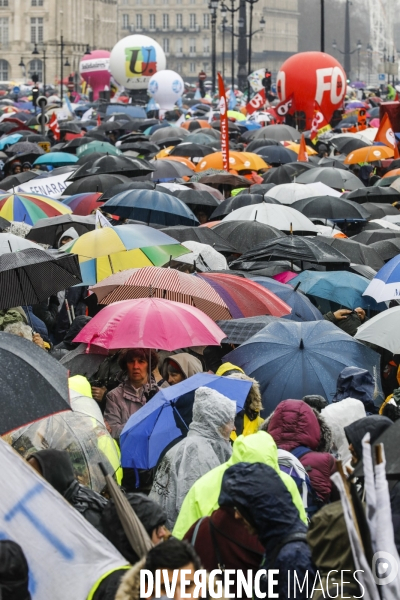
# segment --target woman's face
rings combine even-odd
[[[170,385],[174,385],[179,383],[185,379],[185,378],[184,374],[180,371],[178,366],[171,362],[168,365],[168,382]]]
[[[219,428],[219,430],[223,438],[229,440],[230,438],[231,433],[236,430],[236,428],[234,423],[233,421],[223,425]]]

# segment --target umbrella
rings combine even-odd
[[[292,150],[290,150],[280,145],[280,146],[269,145],[257,149],[255,152],[259,155],[269,164],[276,165],[280,165],[293,162],[297,160],[297,154]]]
[[[298,175],[315,167],[310,162],[287,162],[289,163],[270,169],[262,176],[265,183],[273,183],[277,185],[281,184],[292,183],[297,177]]]
[[[229,344],[240,345],[252,337],[270,323],[275,321],[279,318],[268,315],[259,315],[261,316],[234,319],[216,322],[226,335],[226,338],[222,339],[222,343]]]
[[[356,137],[347,134],[345,135],[338,136],[329,141],[333,146],[341,153],[346,155],[356,150],[364,148],[370,146],[371,144]]]
[[[305,271],[291,281],[291,285],[295,287],[304,293],[311,296],[324,299],[337,304],[342,307],[350,309],[354,309],[358,307],[375,310],[380,310],[376,303],[369,298],[363,296],[368,286],[369,282],[367,279],[359,275],[345,271],[331,271],[327,272]]]
[[[253,248],[264,241],[286,236],[280,230],[260,222],[256,221],[228,221],[224,220],[219,224],[211,229],[242,253]]]
[[[346,195],[346,199],[363,204],[367,202],[378,203],[389,203],[391,204],[396,201],[400,200],[400,196],[399,192],[392,188],[378,187],[373,186],[373,187],[362,188],[355,190],[351,192]]]
[[[221,202],[225,199],[222,193],[217,189],[203,183],[199,183],[192,180],[187,183],[184,184],[185,189],[186,188],[203,191],[207,191],[212,194],[215,198]],[[168,186],[175,185],[170,183]],[[179,184],[174,184],[177,185]]]
[[[68,187],[68,195],[74,195],[79,193],[96,192],[103,192],[115,185],[126,183],[131,183],[131,180],[127,177],[122,175],[102,174],[91,175],[73,182]]]
[[[46,352],[33,343],[18,336],[0,332],[0,354],[3,366],[2,373],[2,416],[0,430],[1,435],[42,418],[63,411],[70,410],[68,384],[68,371]]]
[[[216,220],[221,219],[236,209],[255,204],[260,204],[264,202],[271,204],[280,204],[280,202],[274,198],[270,198],[261,194],[253,194],[248,193],[244,194],[239,194],[236,196],[230,197],[220,203],[211,215],[209,220]]]
[[[289,283],[292,279],[296,277],[297,275],[295,272],[291,271],[285,271],[272,277],[274,278],[273,279],[279,282],[284,283]]]
[[[268,194],[269,196],[278,200],[283,204],[290,205],[299,200],[319,196],[326,196],[340,197],[341,195],[339,192],[322,183],[318,182],[306,185],[295,182],[295,183],[284,184],[276,185]]]
[[[98,152],[103,154],[114,155],[120,155],[123,153],[117,148],[110,143],[94,140],[96,141],[91,141],[78,147],[76,150],[76,156],[80,157],[84,156],[93,152]]]
[[[394,149],[384,146],[368,146],[368,147],[355,150],[348,155],[345,160],[343,164],[356,164],[376,162],[390,158],[393,158],[394,154]]]
[[[24,250],[28,248],[36,248],[41,250],[42,248],[38,245],[33,242],[26,239],[17,235],[10,233],[2,233],[0,237],[0,255],[5,253],[16,252],[20,250]]]
[[[159,146],[172,145],[176,145],[188,136],[189,132],[183,128],[173,127],[164,127],[152,133],[150,137],[150,141],[159,145]]]
[[[336,238],[320,236],[316,236],[313,240],[318,246],[321,243],[325,245],[327,244],[340,252],[349,259],[351,263],[359,265],[367,265],[377,270],[383,266],[383,262],[379,255],[373,250],[371,246],[367,246],[351,239]]]
[[[213,153],[213,149],[209,146],[184,141],[176,146],[169,152],[169,156],[180,156],[189,158],[196,164],[201,161],[203,157]]]
[[[51,252],[35,248],[29,248],[15,252],[4,253],[0,257],[0,309],[6,309],[15,306],[38,304],[57,292],[82,282],[77,257],[58,252]]]
[[[361,205],[370,215],[372,219],[383,219],[387,216],[396,216],[400,222],[400,214],[398,210],[394,207],[388,204],[367,202]]]
[[[306,217],[297,211],[289,207],[285,206],[273,205],[263,203],[240,208],[235,210],[224,218],[224,221],[232,221],[247,220],[252,221],[256,220],[260,222],[274,227],[282,231],[290,232],[290,231],[316,234],[317,230],[314,224]]]
[[[257,194],[268,195],[269,190],[271,190],[274,186],[275,188],[275,183],[263,183],[259,184],[252,184],[249,190],[244,190],[240,191],[238,195],[245,193]]]
[[[81,133],[81,129],[77,124],[73,123],[70,121],[59,121],[59,129],[64,132],[71,133],[79,134]]]
[[[186,121],[180,126],[189,131],[195,131],[199,129],[210,129],[211,127],[207,120],[197,119],[192,119]]]
[[[229,165],[231,169],[238,171],[246,170],[251,171],[267,170],[268,166],[262,158],[256,154],[247,152],[240,152],[230,151],[229,156]],[[196,166],[196,172],[201,172],[206,171],[209,169],[223,169],[223,159],[222,152],[215,152],[204,157]]]
[[[208,273],[210,272],[196,275],[207,281],[218,293],[225,301],[233,318],[248,317],[262,315],[270,315],[280,317],[290,313],[291,309],[287,304],[265,288],[254,281],[226,273]]]
[[[69,181],[74,181],[81,178],[99,173],[104,174],[110,173],[111,174],[124,175],[128,177],[138,176],[147,174],[153,171],[152,165],[143,159],[135,158],[130,158],[123,156],[104,156],[94,161],[92,164],[86,163],[82,165],[70,176]]]
[[[122,192],[129,190],[145,189],[156,190],[156,184],[151,181],[131,181],[126,178],[128,182],[115,184],[105,190],[101,196],[101,199],[103,202]]]
[[[91,153],[83,155],[84,156],[79,157],[77,163],[77,168],[81,165],[87,165],[88,169],[97,159],[101,158],[103,158],[106,156],[113,156],[115,155],[111,155],[105,154],[101,152],[91,152]],[[122,156],[124,156],[123,153]]]
[[[360,275],[364,277],[369,280],[373,279],[377,272],[377,271],[370,267],[366,265],[362,265],[351,263],[350,266],[350,271]]]
[[[236,264],[237,273],[247,272],[258,276],[273,277],[284,272],[291,270],[295,272],[300,272],[300,268],[286,260],[282,260],[278,261],[245,261]]]
[[[22,142],[23,141],[14,144],[6,150],[7,154],[17,159],[18,155],[23,154],[29,162],[33,162],[38,156],[44,154],[44,150],[39,146],[35,143],[30,142],[26,141]]]
[[[63,233],[72,227],[77,231],[78,235],[80,235],[95,229],[95,215],[85,216],[79,216],[70,214],[66,214],[54,217],[39,219],[30,230],[26,237],[26,239],[34,241],[41,244],[45,244],[56,247],[60,238]]]
[[[0,216],[11,221],[19,221],[31,225],[35,224],[40,218],[69,214],[71,209],[63,203],[48,197],[40,195],[18,193],[12,194],[7,193],[0,196]]]
[[[186,204],[190,206],[195,206],[197,205],[214,207],[219,206],[220,202],[216,199],[214,195],[207,191],[197,190],[193,190],[189,188],[185,188],[187,189],[174,191],[173,195]]]
[[[320,182],[333,188],[339,190],[354,190],[365,186],[359,178],[349,171],[332,167],[317,167],[306,172],[297,177],[297,183],[309,184],[308,183]]]
[[[241,128],[235,123],[229,120],[228,121],[228,128],[229,132],[238,133],[241,131]],[[212,121],[212,126],[216,131],[216,129],[220,130],[221,126],[221,121],[219,120],[214,120],[216,121]]]
[[[65,166],[65,165],[74,164],[78,161],[78,158],[75,156],[66,152],[50,152],[40,156],[34,161],[33,165],[50,165],[54,167]]]
[[[133,151],[138,154],[146,155],[153,154],[159,152],[160,148],[157,144],[144,140],[136,141],[127,141],[122,143],[118,148],[123,152],[129,151]]]
[[[71,154],[75,154],[76,150],[80,147],[87,144],[88,143],[87,138],[83,137],[78,137],[73,139],[62,145],[62,151]]]
[[[75,215],[85,216],[90,215],[93,211],[97,209],[105,203],[99,201],[99,199],[102,198],[102,193],[92,192],[90,193],[86,193],[76,194],[68,197],[63,200],[63,203],[71,209]]]
[[[194,346],[219,345],[224,336],[222,330],[204,313],[195,307],[182,303],[156,298],[142,298],[134,300],[127,300],[115,303],[102,309],[80,332],[74,341],[87,343],[109,349],[126,348],[157,348],[167,350],[172,350]]]
[[[389,239],[400,239],[400,231],[396,231],[380,229],[375,230],[367,230],[363,231],[352,238],[352,241],[356,241],[363,244],[368,245],[379,241],[383,241]]]
[[[83,235],[79,238],[63,246],[63,251],[78,254],[83,281],[87,285],[93,285],[112,274],[129,268],[149,266],[162,266],[170,262],[170,260],[187,253],[187,249],[171,237],[153,228],[142,225],[131,225],[125,225],[96,229]]]
[[[377,273],[374,279],[369,284],[367,288],[364,292],[364,296],[369,296],[373,298],[378,302],[385,302],[394,299],[398,299],[400,295],[400,255],[397,255],[384,265]]]
[[[371,216],[366,207],[346,199],[339,198],[331,196],[317,196],[315,197],[301,199],[291,204],[292,208],[297,210],[309,218],[330,219],[328,220],[342,222],[344,221],[351,222],[367,221]]]
[[[123,218],[132,219],[143,222],[147,224],[158,224],[166,226],[179,225],[198,225],[198,220],[185,203],[171,195],[153,190],[131,190],[115,195],[103,205],[103,210],[119,216]]]
[[[400,254],[400,237],[396,238],[383,240],[370,244],[368,247],[374,250],[385,263],[399,254]]]
[[[151,177],[153,181],[163,182],[181,178],[185,176],[190,177],[193,175],[193,171],[183,164],[179,162],[166,159],[153,159],[151,163],[154,169]]]
[[[199,278],[178,271],[174,269],[164,269],[160,267],[146,267],[139,269],[129,269],[106,278],[91,288],[96,295],[99,303],[105,305],[124,300],[150,297],[163,298],[197,307],[215,321],[221,319],[229,319],[230,315],[227,305],[207,282]]]
[[[324,157],[317,162],[318,166],[329,167],[333,167],[346,170],[349,170],[349,167],[340,160],[340,156],[332,157]],[[345,156],[343,156],[344,160]]]
[[[192,133],[188,135],[185,139],[185,143],[193,143],[208,146],[212,148],[216,145],[214,144],[219,142],[220,135],[212,129],[208,129],[201,132]]]
[[[6,190],[10,190],[19,186],[20,185],[37,177],[39,173],[32,171],[26,171],[20,173],[16,175],[11,175],[5,178],[1,182],[1,187]]]
[[[282,400],[289,398],[301,398],[310,394],[318,394],[330,401],[335,393],[338,375],[346,366],[354,366],[368,370],[376,375],[379,384],[380,358],[378,354],[355,340],[331,323],[324,320],[311,322],[295,322],[286,320],[271,323],[234,351],[225,356],[225,360],[241,367],[249,376],[253,377],[259,382],[266,416],[270,414]]]
[[[199,387],[207,387],[215,390],[236,402],[238,412],[242,410],[251,386],[251,382],[238,380],[207,373],[199,373],[175,385],[159,391],[148,404],[130,418],[123,430],[120,438],[123,466],[138,469],[150,469],[156,466],[164,449],[183,435],[186,436],[192,417],[192,413],[194,398],[194,391]]]
[[[175,239],[181,243],[185,244],[188,241],[192,241],[212,246],[217,252],[228,254],[240,253],[236,248],[217,233],[214,229],[198,227],[178,226],[170,226],[172,227],[162,228],[161,231]]]
[[[300,135],[299,131],[292,127],[287,125],[270,125],[257,130],[254,136],[254,139],[261,139],[265,138],[272,139],[278,141],[295,141],[299,139]]]
[[[281,146],[280,142],[272,139],[262,138],[263,139],[259,139],[251,140],[250,143],[246,146],[246,150],[249,152],[255,152],[257,149],[262,148],[268,146]]]
[[[212,169],[209,173],[197,173],[191,177],[191,182],[198,182],[206,184],[215,185],[225,185],[233,187],[231,188],[242,187],[250,187],[251,183],[249,180],[244,177],[225,172],[224,171],[212,173]]]
[[[0,141],[0,150],[8,149],[6,148],[10,146],[11,146],[19,141],[22,137],[22,135],[18,133],[16,133],[1,138]],[[13,124],[8,124],[11,125]]]
[[[8,221],[2,217],[0,217],[0,231],[2,232],[6,229],[11,225],[10,221]]]
[[[400,343],[399,336],[393,333],[399,331],[400,321],[400,306],[395,306],[375,316],[361,325],[358,329],[355,338],[359,340],[373,344],[386,349],[395,354],[400,354]]]

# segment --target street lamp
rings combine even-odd
[[[43,59],[42,57],[43,63],[43,84],[44,96],[46,93],[46,50],[43,46],[42,53],[43,51]],[[34,44],[34,50],[32,51],[32,55],[40,55],[37,45],[36,41]]]
[[[212,35],[212,93],[215,94],[216,88],[216,32],[217,12],[219,0],[210,0],[209,9],[211,13]]]
[[[223,16],[221,28],[222,32],[222,76],[225,82],[225,32],[227,31],[227,27],[226,26],[228,21],[227,20],[226,16]],[[221,10],[221,13],[226,15],[226,11]]]
[[[231,81],[232,79],[231,85],[233,91],[234,89],[234,82],[235,78],[234,71],[234,54],[235,50],[234,43],[234,16],[236,12],[240,10],[240,4],[235,9],[235,0],[230,0],[231,7],[229,8],[226,4],[222,4],[221,13],[226,15],[228,11],[231,15],[231,34],[232,32],[231,41]]]
[[[368,86],[370,83],[370,77],[372,69],[372,58],[373,48],[371,44],[369,42],[367,46],[368,62]]]
[[[249,40],[248,57],[248,77],[251,73],[252,53],[252,38],[256,33],[264,31],[265,27],[265,20],[263,16],[261,18],[259,22],[259,29],[253,32],[252,28],[253,26],[253,5],[259,0],[245,0],[250,3],[250,17],[249,32],[248,36]],[[248,100],[250,100],[250,93],[251,89],[250,82],[248,79]]]
[[[358,40],[357,43],[358,61],[358,81],[360,81],[360,51],[362,47],[362,43],[361,40]]]
[[[358,79],[360,76],[360,51],[362,47],[362,43],[361,40],[358,40],[356,47],[353,51],[343,51],[338,47],[336,39],[334,39],[332,43],[332,47],[343,55],[345,56],[345,60],[346,64],[350,64],[350,56],[352,55],[356,52],[358,52]],[[350,71],[346,71],[347,76],[349,79],[350,75]]]

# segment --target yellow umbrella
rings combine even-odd
[[[170,146],[160,150],[156,155],[155,158],[158,159],[164,158],[168,157],[170,153],[173,149],[176,146]]]
[[[254,153],[248,152],[239,152],[231,151],[229,154],[229,165],[232,170],[241,171],[247,170],[250,171],[256,171],[265,170],[269,168],[267,164],[262,157]],[[215,152],[204,157],[197,165],[195,171],[200,172],[210,169],[223,169],[223,160],[221,152]]]
[[[293,142],[289,143],[285,143],[284,146],[290,150],[294,151],[295,153],[299,154],[300,146],[301,145],[296,143]],[[312,156],[313,155],[317,155],[318,153],[313,149],[307,145],[306,146],[306,150],[308,155]]]

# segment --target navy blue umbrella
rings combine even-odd
[[[297,160],[297,154],[293,151],[288,149],[283,146],[279,145],[278,146],[272,145],[273,146],[264,146],[253,151],[257,154],[263,157],[266,162],[270,164],[276,164],[283,165],[281,164],[291,163]]]
[[[271,323],[250,339],[225,357],[226,361],[241,367],[248,375],[255,378],[260,384],[264,409],[262,416],[267,417],[283,399],[301,399],[306,395],[316,394],[324,397],[330,402],[335,394],[338,375],[345,367],[352,366],[366,369],[376,377],[377,391],[381,391],[380,378],[380,356],[374,351],[355,340],[332,323],[325,320],[304,323],[280,320]]]

